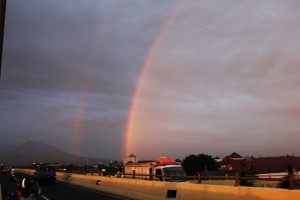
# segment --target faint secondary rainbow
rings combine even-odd
[[[97,51],[93,52],[92,51],[91,62],[84,68],[86,68],[86,72],[84,76],[83,84],[80,89],[81,92],[75,113],[74,118],[71,129],[72,130],[71,141],[72,148],[77,152],[75,153],[81,153],[81,145],[80,143],[85,130],[85,120],[87,103],[86,100],[86,94],[90,91],[92,86],[91,83],[92,79],[93,71],[95,68],[95,64],[99,56]],[[119,11],[118,7],[114,7],[116,8],[111,11],[111,16],[117,16],[118,11]],[[91,49],[96,48],[98,48],[97,43],[95,42]]]
[[[145,77],[148,71],[150,66],[154,59],[156,53],[168,29],[170,25],[174,20],[178,14],[179,10],[182,6],[183,1],[185,0],[180,0],[171,13],[167,18],[161,27],[159,32],[153,41],[151,47],[150,47],[148,52],[145,57],[140,68],[141,70],[132,96],[132,100],[129,107],[129,113],[128,111],[127,121],[125,129],[125,134],[123,148],[123,155],[130,155],[128,154],[133,153],[131,147],[132,149],[132,144],[134,133],[133,135],[133,130],[135,126],[136,121],[137,107],[139,99],[140,94],[142,89],[142,85],[145,79]]]
[[[72,144],[73,148],[77,154],[81,152],[80,145],[81,147],[80,143],[82,136],[82,135],[84,132],[84,122],[85,118],[86,102],[86,93],[90,91],[91,85],[91,75],[92,67],[88,68],[88,69],[84,78],[83,86],[81,90],[82,93],[79,99],[79,101],[75,114],[74,122],[72,128],[72,135],[71,140],[72,138]]]

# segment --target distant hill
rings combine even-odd
[[[72,154],[50,145],[30,140],[29,140],[19,145],[11,145],[0,148],[0,162],[6,165],[30,165],[34,162],[45,163],[51,163],[72,164],[93,164],[101,162],[104,163],[109,162],[106,160],[104,160],[79,156]]]

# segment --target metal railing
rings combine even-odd
[[[211,180],[230,180],[234,181],[233,186],[242,186],[246,184],[242,182],[260,181],[273,182],[278,182],[285,183],[286,186],[283,188],[291,189],[295,189],[295,185],[300,182],[300,176],[296,174],[292,173],[287,174],[287,176],[283,177],[279,177],[275,174],[276,175],[271,175],[271,174],[264,178],[257,176],[259,175],[249,176],[243,176],[238,172],[235,173],[235,175],[227,176],[229,175],[223,176],[203,175],[199,173],[193,176],[180,176],[171,174],[167,176],[157,175],[152,174],[154,173],[146,174],[137,174],[134,169],[132,173],[126,173],[122,172],[114,175],[115,177],[124,178],[150,180],[161,180],[173,182],[174,181],[194,181],[194,183],[201,185],[202,181]],[[86,170],[74,170],[72,173],[87,175],[89,174],[99,176],[103,176],[102,171]]]
[[[234,180],[234,185],[232,186],[240,186],[243,181],[267,181],[271,182],[278,181],[276,182],[288,183],[285,185],[288,185],[287,189],[295,189],[295,187],[296,183],[300,182],[299,176],[294,175],[294,173],[289,173],[286,177],[276,178],[276,175],[272,176],[271,174],[268,178],[261,178],[257,176],[243,176],[238,172],[236,172],[234,176],[220,176],[202,175],[199,172],[197,175],[193,176],[177,176],[172,174],[167,176],[148,174],[147,175],[143,174],[138,174],[133,171],[133,173],[123,173],[119,175],[119,177],[136,179],[155,180],[161,180],[165,177],[165,181],[175,181],[182,180],[189,181],[191,180],[196,182],[194,183],[200,184],[205,180]]]

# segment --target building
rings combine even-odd
[[[228,165],[231,161],[240,161],[244,159],[244,157],[243,157],[237,153],[235,152],[233,152],[233,153],[229,155],[224,157],[220,163],[222,165],[226,165],[224,166]]]
[[[290,165],[293,167],[294,171],[300,171],[300,157],[292,156],[290,156],[286,155],[288,156],[272,157],[267,157],[255,158],[251,158],[251,170],[255,173],[259,174],[264,173],[273,173],[286,172],[287,170],[287,166]]]
[[[123,163],[124,165],[129,162],[133,163],[137,163],[138,161],[138,157],[136,155],[132,154],[128,156],[124,156],[123,159]]]
[[[135,163],[131,162],[127,162],[125,165],[124,170],[125,176],[132,177],[133,173],[135,173],[137,175],[136,178],[145,179],[149,178],[150,173],[150,169],[152,169],[154,165],[154,162],[152,161],[140,161]]]
[[[220,163],[223,159],[219,157],[215,157],[214,160],[218,163]]]
[[[249,172],[249,171],[251,168],[251,161],[249,160],[244,159],[242,160],[233,160],[229,161],[229,162],[226,166],[224,170],[227,172],[240,172],[244,171]]]
[[[227,172],[235,172],[237,171],[242,172],[246,172],[250,174],[257,174],[272,173],[276,173],[287,172],[287,167],[288,165],[292,166],[294,171],[300,171],[300,157],[290,156],[286,155],[288,156],[268,157],[263,157],[257,158],[251,157],[247,159],[240,159],[242,160],[234,159],[228,159],[227,162],[226,167],[223,169]]]

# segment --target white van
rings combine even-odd
[[[165,165],[163,166],[155,166],[154,169],[154,174],[155,180],[166,181],[181,181],[185,180],[186,173],[185,172],[181,165]]]

